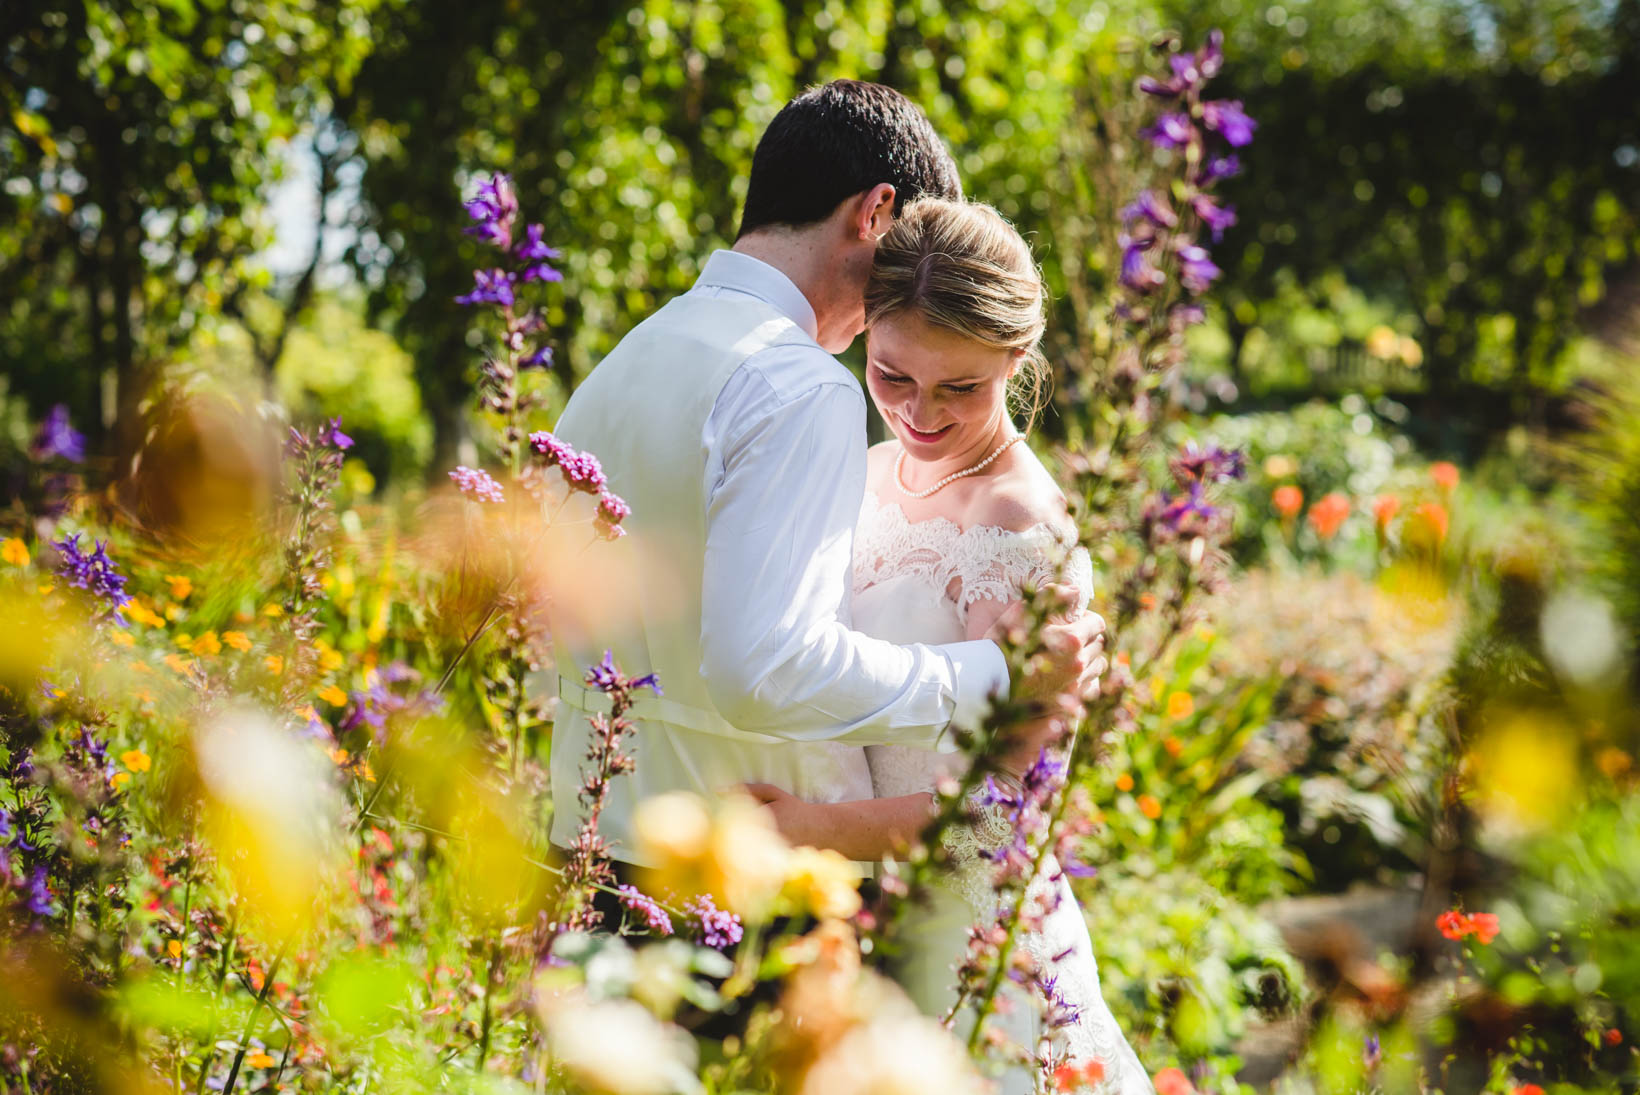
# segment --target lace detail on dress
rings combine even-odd
[[[1081,593],[1079,608],[1086,606],[1093,581],[1089,554],[1046,522],[1018,531],[981,524],[964,529],[944,517],[910,523],[898,503],[883,503],[868,489],[856,532],[853,557],[853,590],[855,595],[885,580],[910,574],[925,580],[932,588],[943,591],[958,607],[959,617],[966,621],[967,607],[981,598],[1009,601],[1018,599],[1025,587],[1061,580],[1076,587]]]

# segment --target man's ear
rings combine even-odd
[[[857,233],[860,239],[874,242],[878,240],[893,226],[896,189],[889,183],[880,183],[860,196],[850,227]]]

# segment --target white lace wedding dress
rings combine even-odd
[[[854,544],[852,614],[855,629],[895,643],[947,643],[965,639],[968,607],[982,598],[1013,602],[1024,586],[1062,580],[1081,591],[1084,606],[1092,584],[1091,563],[1080,547],[1069,556],[1051,526],[1041,525],[1019,532],[985,525],[963,529],[942,517],[909,523],[899,505],[883,502],[868,490]],[[1053,989],[1075,1021],[1044,1031],[1039,1008],[1016,991],[1001,1021],[1013,1042],[1040,1053],[1051,1046],[1054,1064],[1101,1061],[1106,1079],[1096,1091],[1132,1095],[1152,1092],[1151,1083],[1101,997],[1097,966],[1085,920],[1063,873],[1051,856],[1026,897],[1050,909],[1040,931],[1028,933],[1020,942],[1054,980]],[[995,829],[1003,820],[995,809],[978,827],[968,848],[955,849],[960,866],[928,908],[917,910],[906,934],[909,950],[898,963],[897,979],[926,1014],[943,1017],[955,998],[955,969],[965,953],[971,924],[993,921],[996,914],[987,861],[977,859],[982,844],[1004,842],[1011,834]],[[956,757],[908,747],[876,746],[866,749],[877,798],[930,791]],[[1044,1087],[1040,1069],[1011,1068],[1000,1078],[1003,1095],[1028,1095]]]

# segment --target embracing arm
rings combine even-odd
[[[747,784],[744,789],[770,810],[783,836],[792,844],[835,850],[850,859],[863,862],[878,860],[910,844],[932,817],[933,795],[923,792],[894,797],[833,803],[809,803],[769,784]]]
[[[989,641],[900,646],[865,636],[846,627],[853,531],[865,489],[864,396],[845,383],[822,383],[749,421],[731,420],[724,444],[722,477],[707,490],[707,539],[702,594],[702,673],[715,706],[735,726],[791,740],[841,740],[859,744],[888,743],[934,747],[951,721],[975,722],[992,692],[1007,690],[1007,670],[999,648]]]

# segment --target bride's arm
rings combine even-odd
[[[832,849],[855,861],[876,861],[909,844],[929,821],[934,796],[925,792],[893,797],[834,803],[809,803],[769,784],[747,784],[742,788],[770,810],[783,836],[793,845]]]

